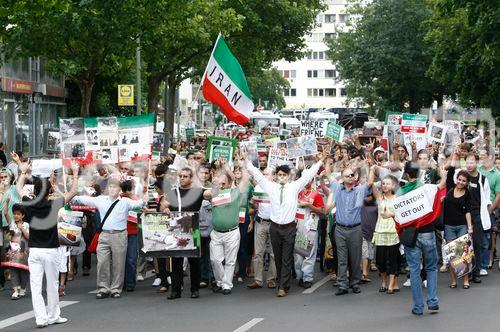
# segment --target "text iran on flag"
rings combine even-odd
[[[204,74],[203,85],[203,94],[204,98],[219,106],[228,119],[240,125],[248,123],[251,114],[254,108],[250,91],[243,71],[238,61],[228,47],[222,35],[219,35]]]

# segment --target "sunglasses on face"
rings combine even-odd
[[[354,173],[350,173],[352,174],[343,175],[347,178],[351,178],[355,176]]]

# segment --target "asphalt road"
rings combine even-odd
[[[213,294],[210,289],[201,289],[200,299],[191,299],[188,292],[183,293],[183,298],[172,301],[166,299],[167,295],[158,293],[156,288],[151,287],[152,278],[139,283],[135,292],[127,293],[120,299],[95,300],[95,293],[88,293],[95,289],[95,275],[88,277],[79,276],[68,285],[67,296],[62,298],[62,316],[68,318],[69,322],[63,325],[47,327],[44,331],[123,331],[195,331],[199,332],[218,331],[359,331],[497,331],[500,320],[498,313],[500,305],[500,272],[496,266],[480,285],[473,284],[469,290],[448,288],[449,276],[444,273],[439,273],[439,286],[440,312],[433,315],[427,313],[418,317],[411,315],[411,291],[401,286],[402,291],[394,296],[378,292],[379,282],[377,274],[372,272],[371,277],[375,282],[362,286],[361,294],[350,294],[338,297],[334,295],[334,285],[321,273],[317,274],[316,281],[325,283],[307,295],[294,281],[290,294],[284,298],[277,298],[271,289],[248,290],[245,284],[235,284],[232,295]],[[16,301],[10,301],[11,290],[4,290],[0,295],[0,331],[27,331],[35,329],[35,322],[31,313],[31,302],[30,297]]]

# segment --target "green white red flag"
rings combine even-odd
[[[240,125],[248,123],[254,107],[251,94],[243,71],[240,64],[227,45],[221,34],[219,34],[203,77],[203,94],[204,98],[219,106],[228,119]]]

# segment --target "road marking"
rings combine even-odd
[[[237,329],[232,332],[244,332],[249,330],[254,326],[264,320],[264,318],[255,318],[251,320]]]
[[[14,316],[4,320],[0,321],[0,330],[21,322],[34,318],[34,311],[30,311],[25,313]],[[60,301],[59,305],[61,309],[70,305],[78,303],[80,301]]]
[[[319,288],[326,283],[331,280],[330,275],[328,275],[322,279],[314,284],[311,288],[307,289],[306,290],[301,293],[303,294],[310,294],[317,290]]]
[[[156,274],[151,271],[147,271],[144,280],[146,280],[156,275]],[[98,292],[98,290],[91,290],[93,291],[89,291],[88,294],[97,294]]]

